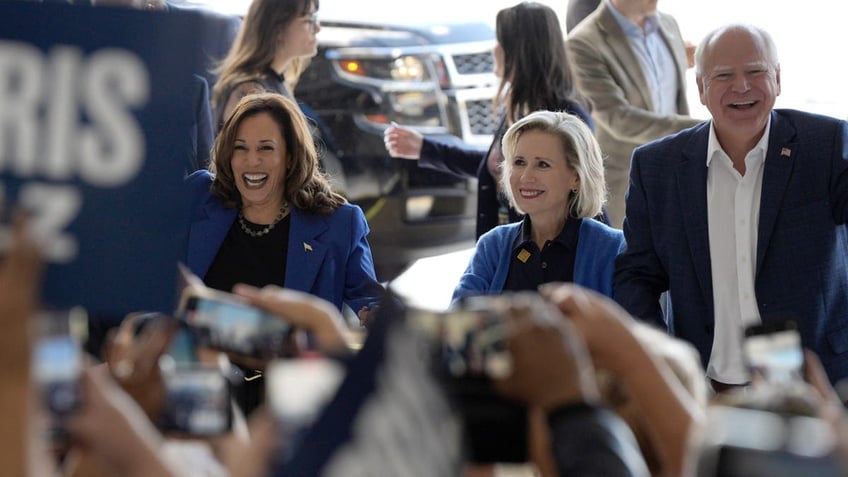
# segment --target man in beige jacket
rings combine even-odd
[[[685,89],[685,72],[688,65],[685,45],[676,21],[669,15],[657,11],[657,0],[603,0],[600,6],[586,18],[569,34],[567,45],[577,80],[578,89],[591,103],[596,136],[605,156],[605,171],[609,195],[607,207],[611,225],[621,228],[625,214],[625,195],[629,182],[630,160],[633,148],[697,124],[702,120],[690,118]]]

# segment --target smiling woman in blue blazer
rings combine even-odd
[[[306,121],[295,103],[279,94],[269,93],[245,96],[237,105],[218,136],[212,152],[210,171],[199,171],[186,178],[192,194],[192,213],[186,264],[210,288],[229,291],[239,282],[259,287],[275,285],[312,294],[333,303],[340,309],[346,303],[364,322],[374,309],[383,287],[376,281],[371,252],[366,237],[369,229],[362,211],[331,190],[329,182],[319,170],[316,150]],[[246,414],[258,405],[264,393],[261,380],[252,380],[252,370],[245,369],[248,381],[236,390],[236,398]]]
[[[504,290],[536,290],[539,285],[550,282],[573,282],[612,297],[614,261],[624,246],[623,233],[594,219],[601,211],[606,195],[601,151],[591,131],[579,117],[565,112],[537,111],[519,120],[509,128],[504,136],[502,147],[505,158],[502,164],[501,187],[512,207],[525,215],[523,221],[496,227],[480,237],[470,262],[454,292],[453,304],[468,296],[499,293]]]
[[[369,229],[361,210],[330,189],[330,184],[319,170],[316,150],[306,122],[293,102],[276,93],[246,96],[238,105],[217,138],[212,154],[211,172],[198,171],[187,178],[193,197],[187,264],[209,287],[229,291],[235,283],[245,283],[259,287],[272,284],[313,294],[331,302],[341,309],[345,303],[362,317],[381,293],[382,287],[376,280],[370,248],[366,238]]]

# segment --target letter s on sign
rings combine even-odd
[[[96,186],[107,187],[117,187],[131,180],[141,169],[146,154],[144,136],[140,126],[128,110],[144,105],[150,97],[150,79],[144,63],[134,54],[126,50],[102,49],[92,55],[87,66],[85,77],[81,83],[84,87],[84,106],[93,123],[91,128],[84,130],[80,139],[79,162],[79,173],[82,179]]]

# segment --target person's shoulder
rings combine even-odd
[[[326,214],[319,214],[323,219],[332,222],[350,223],[357,222],[366,222],[366,218],[363,211],[359,206],[348,202],[344,202]]]
[[[486,232],[479,238],[478,242],[487,245],[504,242],[505,240],[510,241],[521,228],[522,222],[519,221],[514,223],[499,225]]]
[[[188,187],[193,190],[208,190],[214,179],[212,173],[204,169],[194,171],[194,172],[187,176],[184,180]]]
[[[210,9],[188,4],[184,4],[181,2],[167,1],[165,3],[168,11],[175,12],[187,12],[194,15],[198,15],[206,18],[218,20],[224,23],[241,25],[241,18],[237,15],[222,13]]]
[[[589,112],[584,106],[574,101],[569,100],[563,105],[563,109],[570,114],[574,115],[578,117],[591,128],[593,127],[593,121]]]
[[[358,205],[347,202],[344,202],[337,207],[332,213],[333,215],[356,216],[364,216],[362,209]]]
[[[775,109],[772,118],[771,131],[772,141],[786,141],[809,144],[817,150],[823,147],[828,148],[825,144],[831,144],[836,140],[840,145],[840,151],[848,141],[843,139],[848,133],[848,124],[845,120],[830,116],[789,109]],[[834,157],[829,154],[816,154],[812,157],[823,159]]]
[[[207,170],[197,170],[184,179],[190,198],[190,202],[192,210],[205,207],[205,204],[218,200],[211,194],[211,186],[215,177]]]
[[[660,24],[666,27],[672,27],[679,32],[679,25],[677,21],[674,16],[670,14],[663,11],[658,11],[658,20]]]
[[[608,14],[605,7],[597,9],[590,13],[569,32],[566,39],[567,43],[573,40],[580,41],[585,41],[588,37],[592,37],[597,34],[604,15]]]
[[[612,227],[597,220],[590,218],[583,218],[581,225],[581,230],[588,234],[597,238],[617,243],[624,239],[623,231]]]
[[[678,151],[683,149],[694,139],[702,136],[704,140],[707,140],[709,132],[709,121],[704,121],[695,125],[672,134],[649,142],[636,148],[633,154],[640,153],[646,153],[650,152],[650,154],[639,154],[642,155],[651,155],[656,156],[671,151]]]
[[[254,75],[253,77],[238,81],[229,86],[228,90],[230,96],[234,94],[245,95],[253,93],[260,93],[264,92],[268,89],[266,84],[265,77],[258,75]]]
[[[779,121],[788,121],[797,127],[810,126],[808,127],[835,126],[843,127],[846,122],[842,119],[837,118],[830,116],[814,113],[791,109],[774,109],[776,119]]]

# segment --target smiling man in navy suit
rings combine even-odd
[[[772,110],[780,89],[780,71],[775,45],[768,33],[750,25],[727,25],[707,35],[696,50],[696,74],[701,101],[709,110],[713,120],[634,150],[624,229],[628,249],[616,260],[615,297],[632,315],[657,322],[697,346],[714,386],[746,384],[749,380],[741,349],[745,326],[790,318],[797,322],[804,346],[819,354],[832,382],[848,376],[848,186],[848,122],[791,110]],[[669,290],[672,311],[663,315],[657,300],[661,293]]]

